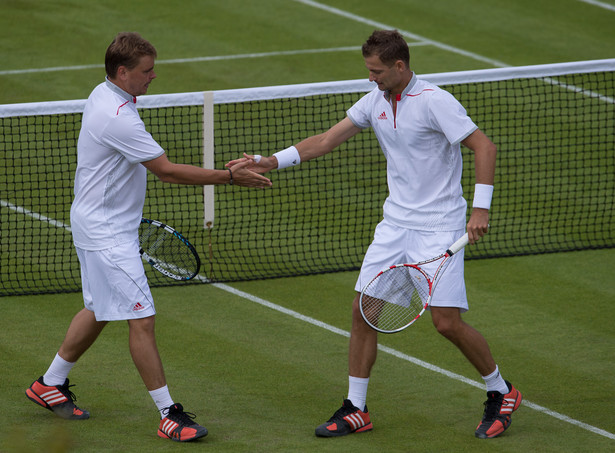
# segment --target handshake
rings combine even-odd
[[[244,153],[244,157],[230,161],[225,166],[230,174],[230,183],[251,187],[268,187],[272,185],[271,181],[260,175],[274,169],[280,169],[292,166],[298,165],[301,161],[298,150],[292,146],[268,157],[264,157],[260,155],[251,155]]]

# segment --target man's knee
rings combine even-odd
[[[438,333],[449,339],[455,338],[462,327],[463,323],[460,316],[458,308],[438,308],[432,307],[432,321]]]
[[[129,329],[132,331],[153,332],[155,328],[155,316],[151,316],[144,318],[134,319],[128,320]]]

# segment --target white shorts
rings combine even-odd
[[[155,307],[139,252],[138,240],[133,243],[129,243],[103,250],[89,251],[76,247],[77,253],[81,266],[82,289],[85,308],[95,313],[96,321],[108,321],[138,319],[155,315]]]
[[[396,264],[420,262],[440,255],[452,244],[466,232],[464,230],[448,232],[434,232],[413,230],[399,227],[383,219],[376,227],[373,241],[366,252],[355,288],[358,292],[376,276],[382,270]],[[446,270],[442,275],[432,299],[430,305],[441,307],[458,307],[463,312],[468,311],[468,305],[464,277],[464,255],[463,250],[452,257]],[[432,277],[437,268],[438,262],[433,266],[427,265],[425,269]]]

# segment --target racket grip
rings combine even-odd
[[[447,251],[447,255],[451,256],[458,252],[466,246],[469,242],[468,233],[465,233],[464,235],[453,244],[450,247]]]

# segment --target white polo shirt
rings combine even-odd
[[[78,155],[74,191],[75,197],[70,211],[71,228],[75,246],[85,250],[101,250],[136,240],[145,198],[147,170],[141,163],[161,156],[165,152],[146,130],[136,108],[136,98],[122,90],[107,79],[93,90],[86,103],[77,148]]]
[[[397,110],[395,115],[387,93],[376,88],[358,101],[347,111],[347,115],[356,126],[362,128],[372,127],[387,161],[387,179],[389,194],[383,208],[384,218],[396,225],[405,228],[428,231],[451,231],[465,228],[467,203],[463,197],[461,184],[462,164],[460,142],[477,129],[461,104],[449,93],[432,84],[413,75],[412,79],[401,95],[397,96]]]

